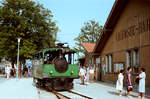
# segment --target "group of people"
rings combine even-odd
[[[92,65],[89,69],[89,67],[81,66],[80,69],[79,74],[82,86],[83,85],[86,83],[88,84],[89,82],[92,83],[94,78],[94,69]]]
[[[30,66],[28,67],[24,67],[22,70],[22,76],[25,77],[31,77],[32,73],[31,71],[31,67]]]
[[[17,76],[17,72],[15,71],[17,71],[15,67],[10,65],[9,63],[7,66],[6,64],[5,71],[5,76],[7,79],[11,77],[16,77]],[[27,67],[23,68],[23,70],[21,70],[21,73],[23,77],[31,77],[32,73],[31,71],[31,67],[29,65],[28,69]]]
[[[137,77],[136,75],[136,82],[140,83],[139,84],[139,91],[138,89],[139,93],[139,99],[144,99],[145,91],[145,82],[146,76],[145,69],[143,68],[140,69],[140,73]],[[126,93],[129,98],[130,96],[130,92],[132,91],[133,87],[132,71],[132,68],[130,67],[127,68],[126,77]],[[118,90],[119,96],[121,96],[123,88],[124,73],[124,70],[120,70],[120,73],[118,75],[118,79],[116,83],[116,89]]]

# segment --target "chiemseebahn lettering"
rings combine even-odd
[[[150,31],[150,18],[148,19],[147,19],[143,21],[138,23],[139,24],[133,25],[129,27],[128,28],[116,33],[116,40],[119,41],[129,37],[131,37],[139,33],[139,34],[142,33]]]

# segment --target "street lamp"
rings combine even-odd
[[[17,60],[17,77],[18,79],[19,67],[19,48],[20,42],[20,38],[18,38],[18,47]]]

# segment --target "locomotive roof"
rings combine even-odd
[[[68,53],[75,53],[77,51],[73,49],[71,49],[68,47],[54,47],[52,48],[46,48],[42,50],[42,52],[51,51],[66,50]]]

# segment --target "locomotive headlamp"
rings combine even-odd
[[[71,71],[71,74],[75,73],[73,72],[75,71]]]
[[[54,73],[52,72],[54,71],[50,71],[50,74]]]

